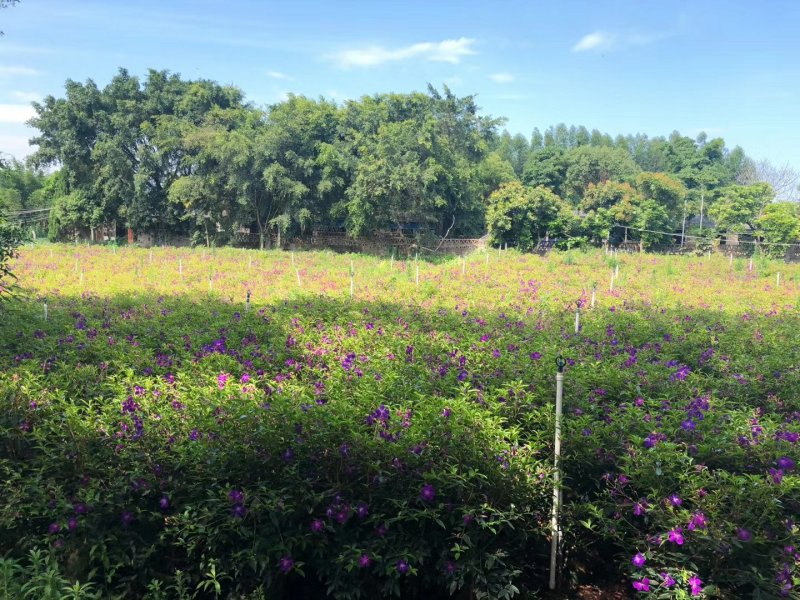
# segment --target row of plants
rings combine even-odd
[[[624,577],[631,592],[656,598],[723,597],[794,598],[798,581],[800,392],[798,357],[797,274],[790,266],[766,262],[728,264],[720,259],[638,256],[617,260],[597,254],[570,253],[541,258],[511,252],[437,264],[422,263],[422,281],[417,285],[415,264],[353,256],[360,284],[351,300],[338,268],[345,258],[323,253],[274,253],[108,250],[55,247],[25,249],[14,267],[28,296],[7,305],[0,327],[0,495],[0,588],[7,597],[97,598],[438,597],[483,598],[538,597],[547,586],[553,470],[554,360],[561,353],[568,359],[565,388],[562,589]],[[614,291],[590,285],[620,265]],[[574,334],[575,304],[581,306],[581,332]],[[783,270],[781,287],[767,274]],[[178,260],[181,273],[166,281]]]

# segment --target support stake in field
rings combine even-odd
[[[249,313],[250,305],[251,293],[249,289],[246,294],[246,302],[245,311]]]
[[[592,309],[595,307],[597,285],[593,283],[592,289],[590,305]]]
[[[575,315],[575,334],[578,334],[580,331],[580,312],[581,304],[579,300],[577,303]]]
[[[350,266],[350,298],[352,299],[354,295],[354,269],[353,262],[351,259]]]
[[[778,272],[776,278],[776,287],[779,286],[780,286],[781,276],[780,272]]]
[[[48,306],[46,298],[43,303],[44,320],[47,321],[48,319]]]
[[[556,394],[554,440],[554,474],[553,501],[551,515],[551,547],[550,568],[549,589],[553,590],[556,588],[557,560],[560,533],[559,522],[561,503],[561,466],[560,462],[561,448],[561,426],[563,391],[563,372],[567,362],[560,354],[556,360],[557,371],[556,378]]]

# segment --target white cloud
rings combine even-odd
[[[476,54],[472,47],[476,40],[464,37],[456,39],[444,40],[440,42],[424,42],[398,48],[390,49],[380,46],[372,46],[356,49],[344,50],[326,57],[343,68],[364,67],[372,67],[391,62],[396,62],[413,59],[417,59],[458,64],[464,56]]]
[[[31,146],[27,143],[30,136],[20,135],[0,135],[0,154],[5,155],[9,155],[19,160],[23,159],[34,152],[38,146]]]
[[[24,104],[0,104],[0,123],[24,123],[28,120],[36,115],[35,111],[30,105]]]
[[[271,71],[267,71],[267,76],[274,79],[287,80],[291,79],[289,76],[281,72],[277,71],[269,70]]]
[[[40,74],[38,70],[26,67],[18,66],[10,66],[0,65],[0,76],[5,75],[35,75]]]
[[[461,77],[457,76],[452,76],[443,80],[443,83],[449,86],[458,86],[462,84],[463,83],[463,79]]]
[[[586,35],[577,42],[572,48],[572,52],[593,51],[605,51],[634,46],[644,46],[656,43],[672,37],[676,33],[667,31],[659,32],[629,32],[622,34],[597,31]]]
[[[17,99],[27,102],[38,101],[42,99],[42,94],[36,92],[32,92],[16,91],[16,90],[11,92],[11,96]]]
[[[512,82],[514,80],[514,76],[512,74],[505,72],[499,72],[497,73],[489,74],[489,78],[493,81],[497,83],[503,84]]]
[[[609,49],[614,43],[617,36],[604,32],[598,31],[586,35],[573,46],[572,51],[576,52]]]

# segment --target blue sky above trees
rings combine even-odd
[[[378,92],[424,90],[427,83],[448,85],[457,95],[476,94],[484,113],[508,117],[507,130],[523,134],[561,122],[585,125],[614,135],[640,132],[665,136],[675,129],[691,137],[702,131],[724,137],[729,148],[740,144],[751,157],[800,168],[800,120],[800,42],[796,36],[800,4],[795,2],[547,2],[260,2],[255,0],[143,2],[24,0],[0,14],[0,109],[0,150],[21,157],[29,153],[26,140],[34,133],[23,124],[33,114],[28,103],[49,94],[61,97],[66,78],[105,85],[121,66],[141,75],[150,67],[180,72],[184,78],[206,78],[239,86],[253,104],[277,103],[290,92],[340,101]]]

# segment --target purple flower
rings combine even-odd
[[[539,352],[534,352],[530,354],[530,358],[533,360],[540,360],[542,356],[543,355]]]
[[[641,552],[637,552],[637,554],[632,557],[631,561],[633,565],[637,568],[643,567],[646,562],[646,558]]]
[[[782,469],[778,469],[770,468],[769,471],[769,475],[773,483],[777,485],[781,484],[784,474]]]
[[[396,567],[397,571],[402,575],[408,573],[410,569],[409,563],[403,559],[397,560]]]
[[[682,499],[676,494],[671,494],[673,495],[669,496],[668,501],[672,506],[677,506],[675,507],[682,505]]]
[[[239,503],[243,502],[244,498],[244,493],[240,490],[234,489],[229,492],[228,497],[231,502],[235,503]]]
[[[220,390],[225,388],[228,379],[228,375],[226,373],[222,373],[218,375],[217,380],[218,387]]]
[[[448,407],[446,407],[442,412],[442,418],[443,416],[446,420],[447,419],[451,416],[452,412],[450,408]]]
[[[83,502],[78,502],[73,504],[73,509],[75,513],[75,514],[80,515],[86,514],[88,509],[87,508],[86,504],[82,503]]]
[[[424,484],[421,490],[419,495],[421,499],[425,502],[431,502],[435,499],[436,493],[434,486],[430,484]]]
[[[698,512],[693,514],[687,526],[689,530],[702,529],[706,529],[708,522],[703,512]]]
[[[633,582],[633,586],[637,591],[646,592],[650,592],[650,587],[649,585],[650,581],[646,576],[640,580]]]
[[[162,510],[166,510],[169,508],[170,504],[168,496],[164,495],[159,500],[159,506]]]
[[[58,534],[60,532],[61,528],[59,524],[54,522],[49,525],[48,529],[48,533],[52,535]]]
[[[372,561],[370,557],[366,554],[362,554],[359,559],[358,564],[360,568],[367,568],[371,565]]]
[[[324,529],[324,522],[320,519],[316,519],[311,523],[310,527],[311,531],[315,533],[321,533]]]
[[[67,522],[67,527],[69,531],[73,531],[77,529],[78,523],[78,519],[75,517],[70,517]]]
[[[634,504],[633,511],[634,516],[640,516],[646,512],[648,505],[646,498]]]
[[[665,572],[660,574],[663,581],[663,585],[668,588],[672,587],[676,584],[676,580],[669,575],[669,574]]]
[[[123,511],[120,518],[123,525],[126,526],[130,525],[133,521],[134,520],[134,516],[132,512],[128,511]]]
[[[367,504],[362,502],[357,505],[356,510],[356,514],[359,519],[365,519],[369,514],[369,508]]]
[[[752,541],[752,533],[747,530],[743,528],[737,528],[737,538],[741,541],[746,543]]]
[[[700,595],[702,591],[702,583],[703,583],[701,579],[695,575],[687,580],[691,590],[691,594],[694,596]]]
[[[794,460],[786,456],[783,456],[777,460],[777,464],[778,468],[784,471],[789,471],[795,468],[796,464]]]
[[[682,529],[680,526],[669,531],[669,541],[678,545],[684,545],[684,537],[682,533]]]
[[[281,572],[285,574],[290,572],[294,566],[294,560],[290,556],[286,555],[281,558],[279,562],[279,568]]]
[[[241,504],[236,504],[231,508],[232,515],[236,518],[243,518],[247,515],[247,510],[245,506]]]

